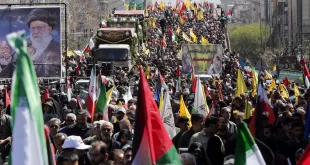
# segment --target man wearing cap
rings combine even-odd
[[[92,147],[89,145],[84,144],[84,143],[80,136],[68,136],[65,140],[63,146],[62,144],[63,152],[62,151],[61,155],[65,155],[66,152],[70,152],[75,153],[78,155],[79,159],[78,158],[79,165],[90,164],[89,160],[88,159],[86,154],[88,149]]]
[[[30,29],[30,43],[27,47],[32,47],[34,51],[29,52],[33,61],[35,65],[37,76],[40,77],[50,77],[58,75],[57,71],[60,72],[60,68],[58,68],[61,61],[60,48],[60,43],[52,39],[51,33],[55,26],[57,22],[54,15],[45,9],[41,9],[37,8],[32,10],[28,15],[27,24]],[[51,65],[55,63],[57,65]],[[49,63],[47,64],[42,64],[43,63]],[[41,64],[37,65],[36,64]]]
[[[116,110],[115,116],[117,120],[117,122],[113,123],[114,129],[114,131],[115,133],[120,131],[119,121],[121,121],[124,117],[126,113],[126,109],[122,106],[120,107]]]

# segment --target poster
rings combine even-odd
[[[294,70],[280,70],[279,73],[279,81],[282,82],[283,82],[283,81],[287,76],[288,80],[293,81],[296,83],[298,83],[300,85],[304,84],[303,76],[303,72],[302,71]]]
[[[7,78],[11,78],[16,64],[16,60],[17,56],[15,51],[10,47],[6,38],[7,34],[21,30],[25,30],[27,37],[27,47],[29,55],[30,55],[34,65],[36,73],[38,78],[57,78],[61,77],[61,30],[60,11],[60,7],[45,7],[20,7],[0,8],[0,12],[1,16],[0,23],[1,30],[0,37],[0,79]]]
[[[193,63],[195,73],[196,75],[203,74],[220,74],[222,71],[222,58],[223,50],[221,45],[219,44],[209,44],[205,45],[201,44],[184,44],[186,45],[182,45],[182,73],[187,74],[191,72],[192,65]]]

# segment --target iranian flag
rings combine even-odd
[[[163,123],[156,104],[154,99],[149,99],[153,97],[144,74],[141,66],[139,67],[140,73],[140,78],[138,100],[138,104],[136,115],[134,131],[135,132],[133,142],[133,158],[132,165],[137,165],[166,164],[181,165],[181,161],[180,160],[176,149],[171,141]]]
[[[95,101],[97,100],[96,95],[96,70],[95,65],[94,65],[91,72],[90,81],[89,86],[88,93],[86,101],[86,107],[88,111],[88,113],[92,120],[93,120],[94,116],[95,108]]]
[[[12,137],[14,137],[11,150],[9,164],[12,165],[45,165],[49,164],[48,158],[46,141],[44,131],[43,113],[41,103],[35,70],[29,55],[28,56],[26,37],[25,31],[19,31],[19,32],[8,34],[7,39],[16,52],[18,57],[16,63],[16,67],[13,75],[12,94],[11,93],[12,101],[11,106],[12,124],[11,122],[12,130]]]
[[[237,125],[237,131],[236,144],[237,148],[236,146],[235,157],[235,161],[234,164],[237,165],[264,165],[266,164],[259,149],[245,123],[242,121],[241,123]]]

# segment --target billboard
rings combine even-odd
[[[194,65],[195,73],[195,74],[199,75],[200,74],[220,74],[222,71],[222,60],[223,50],[222,45],[218,44],[209,44],[205,45],[201,44],[184,44],[186,45],[182,45],[182,73],[186,74],[191,72],[191,68],[192,64]]]
[[[287,76],[288,80],[293,81],[296,83],[298,83],[300,85],[304,84],[303,73],[302,71],[294,70],[280,70],[279,73],[279,81],[282,82],[283,82],[283,81]]]
[[[61,77],[61,30],[60,11],[60,7],[11,7],[9,8],[0,8],[1,17],[0,22],[1,31],[0,36],[0,78],[4,79],[11,78],[14,70],[15,69],[16,59],[17,58],[16,53],[9,45],[6,39],[7,34],[21,30],[25,30],[27,37],[27,48],[33,62],[38,79],[39,78],[57,78]]]

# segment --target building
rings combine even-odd
[[[271,38],[273,47],[278,48],[284,49],[285,53],[288,55],[297,55],[300,51],[300,47],[306,46],[310,45],[310,0],[273,0],[273,16],[272,21],[273,29],[273,33]]]

